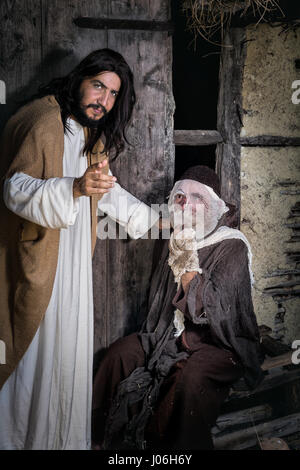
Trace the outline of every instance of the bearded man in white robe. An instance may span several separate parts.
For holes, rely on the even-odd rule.
[[[133,238],[140,238],[149,228],[149,221],[154,224],[159,216],[150,216],[151,209],[121,188],[109,170],[108,154],[112,152],[117,156],[124,148],[126,126],[130,120],[135,101],[132,71],[120,53],[107,49],[91,52],[67,77],[55,79],[9,120],[1,137],[0,260],[1,292],[0,297],[0,340],[5,346],[5,363],[0,365],[0,449],[90,449],[93,341],[92,255],[96,240],[97,207],[104,203],[106,208],[112,207],[112,216],[118,215],[118,221]],[[127,200],[127,211],[118,206],[118,199]]]

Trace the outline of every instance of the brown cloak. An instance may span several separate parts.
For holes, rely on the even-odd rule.
[[[263,359],[260,347],[258,327],[252,303],[250,278],[248,264],[247,247],[243,241],[236,239],[228,239],[198,250],[199,264],[203,272],[195,277],[186,296],[181,299],[182,291],[177,292],[177,286],[172,272],[168,264],[168,243],[166,242],[159,262],[153,276],[149,293],[148,316],[138,336],[145,355],[145,364],[134,369],[130,375],[120,382],[107,418],[103,447],[109,449],[114,437],[121,433],[127,446],[134,448],[144,448],[146,424],[153,413],[161,388],[173,365],[188,357],[188,353],[180,348],[174,334],[174,307],[180,308],[187,317],[187,328],[184,336],[189,346],[195,347],[198,341],[197,327],[201,336],[202,325],[208,325],[215,342],[219,347],[232,352],[237,356],[243,369],[243,376],[248,388],[255,388],[263,378],[261,366]],[[131,419],[129,409],[136,404],[140,406],[139,410]],[[203,311],[207,312],[205,320],[201,315]],[[98,408],[94,399],[94,409]],[[93,396],[97,397],[96,389]]]
[[[0,148],[0,284],[0,340],[5,343],[6,353],[6,364],[0,366],[0,388],[14,370],[29,346],[43,318],[51,297],[57,264],[60,229],[49,229],[30,222],[16,215],[6,208],[3,199],[3,181],[17,172],[23,172],[35,178],[45,179],[63,176],[64,132],[59,105],[53,96],[46,96],[23,107],[9,120],[1,137]],[[96,241],[97,203],[101,196],[92,196],[91,203],[92,246],[94,250]],[[103,152],[103,143],[99,140],[88,158],[88,165],[103,161],[107,156]],[[107,165],[104,170],[107,175],[109,169]]]

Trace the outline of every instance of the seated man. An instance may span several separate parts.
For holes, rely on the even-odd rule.
[[[110,346],[95,376],[93,404],[93,437],[95,445],[102,449],[212,449],[213,445],[210,430],[216,419],[232,384],[242,377],[250,388],[254,388],[264,377],[260,366],[263,359],[260,349],[258,328],[251,298],[252,273],[251,268],[251,251],[248,241],[240,231],[229,227],[234,208],[220,199],[219,180],[214,171],[206,167],[197,166],[187,170],[179,181],[175,183],[169,199],[170,218],[173,230],[170,240],[166,243],[151,283],[148,315],[140,332],[118,340]]]

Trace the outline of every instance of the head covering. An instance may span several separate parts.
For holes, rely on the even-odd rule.
[[[220,188],[220,181],[218,176],[215,171],[208,167],[203,165],[199,165],[188,168],[178,180],[183,180],[188,179],[196,181],[210,187],[217,194],[219,198],[221,197]]]
[[[213,169],[203,165],[197,165],[187,169],[175,183],[169,197],[168,205],[170,214],[174,215],[178,214],[177,222],[178,226],[182,223],[181,218],[182,210],[176,207],[176,203],[174,204],[176,194],[184,194],[187,205],[187,211],[184,207],[185,226],[191,224],[194,228],[195,222],[195,213],[201,217],[205,214],[205,225],[203,225],[203,219],[197,221],[197,226],[206,232],[205,235],[213,229],[212,225],[216,226],[218,221],[224,214],[230,210],[220,196],[220,181],[218,176]],[[201,197],[207,200],[208,194],[210,195],[210,202],[208,206],[199,203],[199,198]],[[195,193],[200,194],[197,201],[195,197]],[[175,223],[176,216],[170,219]],[[198,238],[200,234],[198,232]]]
[[[220,180],[218,176],[215,171],[208,167],[203,165],[197,165],[186,169],[181,176],[178,181],[186,179],[190,179],[201,183],[211,188],[220,199],[221,197],[221,189]],[[226,205],[229,209],[226,215],[226,220],[224,220],[224,225],[231,227],[238,227],[239,223],[238,212],[235,205],[225,200]]]

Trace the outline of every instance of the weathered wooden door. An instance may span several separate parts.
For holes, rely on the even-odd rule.
[[[31,95],[41,83],[47,83],[52,77],[66,74],[83,58],[90,52],[99,48],[109,47],[121,53],[133,69],[137,96],[137,103],[128,136],[131,144],[111,167],[119,183],[145,203],[162,203],[171,187],[174,171],[172,70],[172,39],[165,24],[170,18],[170,0],[91,0],[87,2],[82,0],[5,0],[0,3],[1,24],[0,33],[0,79],[7,85],[6,105],[1,106],[2,121],[16,107],[16,103]],[[137,328],[146,314],[146,302],[155,240],[98,240],[93,262],[94,276],[95,323],[95,353],[110,344],[115,339]],[[74,24],[73,20],[82,17],[91,17],[106,20],[128,20],[143,21],[147,23],[123,23],[123,29],[114,29],[116,24],[106,24],[105,29],[84,28]],[[158,22],[160,31],[155,31]],[[131,29],[135,27],[145,29]]]
[[[148,204],[164,202],[172,183],[174,168],[173,123],[172,66],[172,40],[168,32],[139,31],[126,30],[120,31],[107,31],[107,45],[123,54],[129,62],[134,72],[137,97],[137,103],[129,136],[133,146],[128,148],[112,167],[123,187]],[[152,264],[152,257],[155,241],[146,239],[125,241],[118,240],[97,241],[94,263],[94,274],[96,350],[110,343],[117,338],[135,330],[145,316],[147,308],[147,293]],[[169,0],[147,1],[108,1],[108,18],[165,21],[169,19]]]

